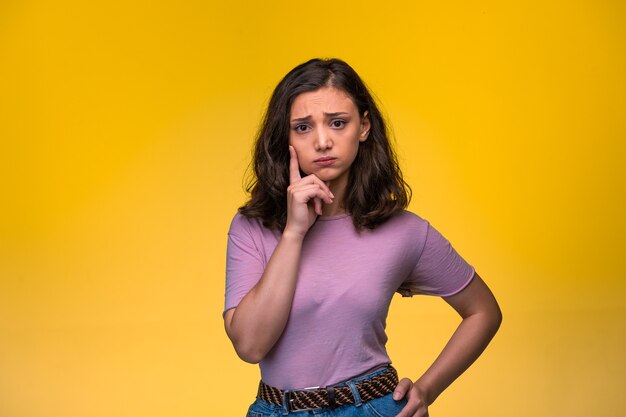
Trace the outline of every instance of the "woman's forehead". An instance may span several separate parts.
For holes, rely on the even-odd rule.
[[[356,107],[350,95],[343,90],[332,87],[322,87],[322,88],[312,91],[299,94],[294,100],[291,107],[291,117],[303,117],[317,113],[353,112],[357,111]]]

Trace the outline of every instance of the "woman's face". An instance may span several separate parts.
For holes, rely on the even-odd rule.
[[[300,168],[307,175],[314,174],[324,181],[331,181],[337,185],[346,185],[350,168],[357,154],[359,144],[367,139],[370,127],[370,122],[366,112],[364,117],[360,117],[358,110],[352,99],[345,91],[332,87],[323,87],[317,90],[300,94],[293,101],[290,112],[290,125],[289,144],[295,148]]]

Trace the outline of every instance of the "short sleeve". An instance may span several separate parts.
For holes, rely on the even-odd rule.
[[[225,303],[222,315],[229,309],[237,306],[242,299],[256,284],[260,279],[264,270],[264,265],[263,256],[255,244],[249,221],[242,215],[238,213],[233,219],[228,234],[228,239],[226,261]]]
[[[454,295],[466,287],[471,281],[475,272],[474,267],[467,263],[457,252],[446,238],[428,223],[424,245],[415,266],[407,278],[396,291],[404,297],[410,297],[417,294],[431,295],[444,297]]]

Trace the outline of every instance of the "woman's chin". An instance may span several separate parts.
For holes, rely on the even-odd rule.
[[[314,172],[310,172],[304,171],[300,169],[301,177],[305,178],[304,177],[309,175],[314,174],[319,178],[324,181],[330,181],[334,179],[334,176],[329,173],[326,173],[322,171]]]
[[[323,173],[317,173],[318,178],[325,182],[332,181],[336,178],[334,177],[336,176]]]

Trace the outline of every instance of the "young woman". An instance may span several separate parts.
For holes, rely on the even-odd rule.
[[[253,163],[255,176],[248,188],[252,196],[233,218],[228,235],[225,308],[223,314],[226,332],[241,360],[260,364],[261,378],[256,399],[249,408],[247,416],[264,417],[284,415],[428,417],[428,406],[481,354],[500,326],[501,312],[492,293],[472,267],[429,222],[406,210],[411,190],[404,181],[390,143],[383,118],[362,80],[350,66],[339,59],[313,59],[294,68],[282,79],[274,91],[257,138]],[[416,380],[406,377],[400,380],[385,349],[387,338],[385,330],[387,311],[395,291],[404,296],[423,294],[440,296],[463,317],[461,323],[431,367]]]

